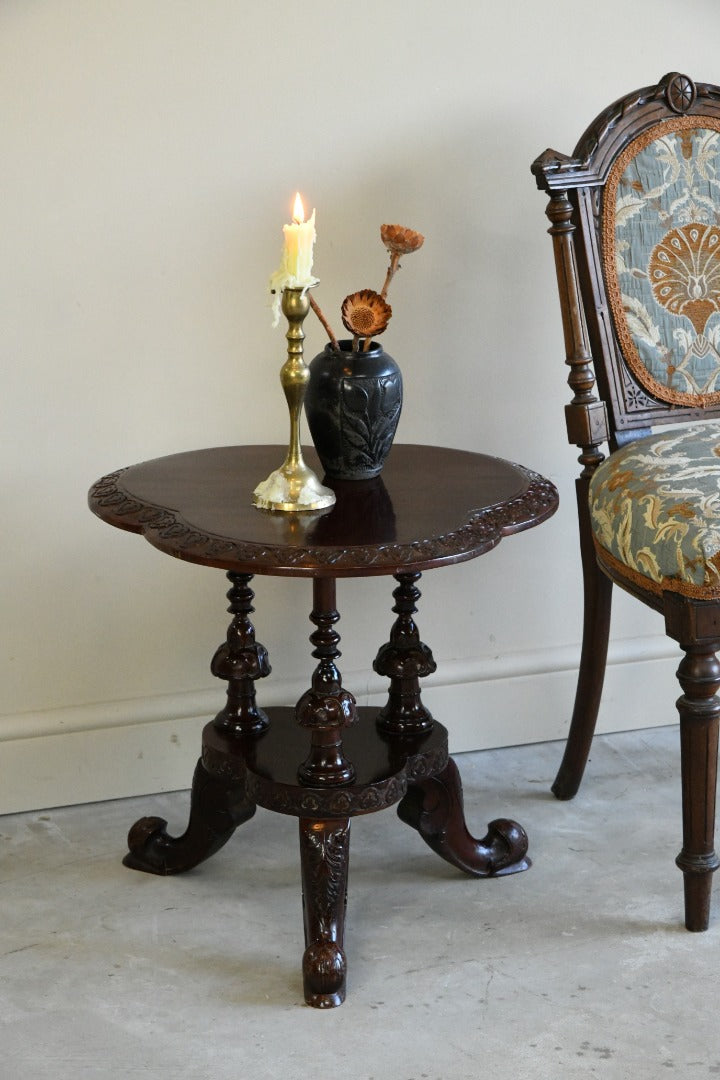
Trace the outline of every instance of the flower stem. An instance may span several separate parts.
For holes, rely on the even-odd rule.
[[[396,252],[391,252],[391,257],[384,284],[380,295],[382,299],[386,298],[389,286],[395,273],[399,267],[399,263],[400,255]]]
[[[312,296],[309,296],[310,307],[316,315],[328,335],[333,349],[339,353],[340,349],[338,342],[330,326],[318,305]]]

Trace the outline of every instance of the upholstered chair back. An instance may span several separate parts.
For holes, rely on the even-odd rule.
[[[673,73],[654,86],[616,102],[584,133],[571,159],[548,150],[532,167],[540,187],[552,194],[548,211],[557,248],[566,252],[565,280],[560,281],[571,378],[576,397],[568,417],[572,439],[587,449],[608,439],[612,448],[662,423],[720,415],[720,104],[717,88],[693,83],[686,76]],[[598,387],[592,387],[592,360]],[[607,408],[594,404],[597,395]]]

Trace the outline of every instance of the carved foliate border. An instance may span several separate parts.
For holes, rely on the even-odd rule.
[[[515,465],[528,482],[525,491],[505,502],[471,513],[466,524],[444,535],[407,544],[389,543],[343,548],[316,546],[265,545],[233,540],[194,528],[176,512],[137,499],[123,488],[122,478],[128,469],[118,470],[98,480],[91,489],[88,503],[95,514],[113,524],[140,532],[159,547],[188,560],[224,569],[245,568],[252,572],[272,573],[276,567],[287,573],[310,574],[319,567],[338,572],[360,572],[364,569],[392,573],[400,567],[417,565],[429,567],[447,560],[473,557],[491,549],[506,535],[540,524],[554,513],[558,504],[558,492],[550,481],[526,468]]]
[[[344,786],[326,789],[281,783],[257,773],[238,757],[225,753],[222,749],[203,743],[202,762],[208,772],[227,781],[244,784],[246,798],[267,809],[292,816],[338,818],[357,816],[381,811],[399,802],[406,793],[409,783],[443,772],[448,763],[448,748],[444,744],[409,757],[397,773],[369,784]]]

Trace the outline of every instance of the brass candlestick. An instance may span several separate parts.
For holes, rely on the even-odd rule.
[[[302,324],[310,308],[310,303],[306,288],[284,288],[281,300],[282,310],[288,321],[287,342],[287,359],[280,371],[280,380],[288,404],[290,419],[290,435],[288,451],[283,465],[255,488],[252,500],[254,506],[263,509],[296,512],[310,511],[332,507],[336,500],[334,492],[321,484],[314,472],[304,463],[300,443],[300,418],[305,394],[310,375],[303,358],[304,334]]]

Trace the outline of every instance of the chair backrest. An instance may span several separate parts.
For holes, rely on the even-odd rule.
[[[580,460],[590,472],[602,457],[598,447],[608,440],[611,450],[660,424],[720,416],[720,89],[672,72],[655,85],[629,94],[602,112],[580,139],[571,158],[548,149],[531,166],[539,187],[551,196],[547,211],[554,246],[570,384],[574,396],[566,411],[569,439],[582,449]]]

